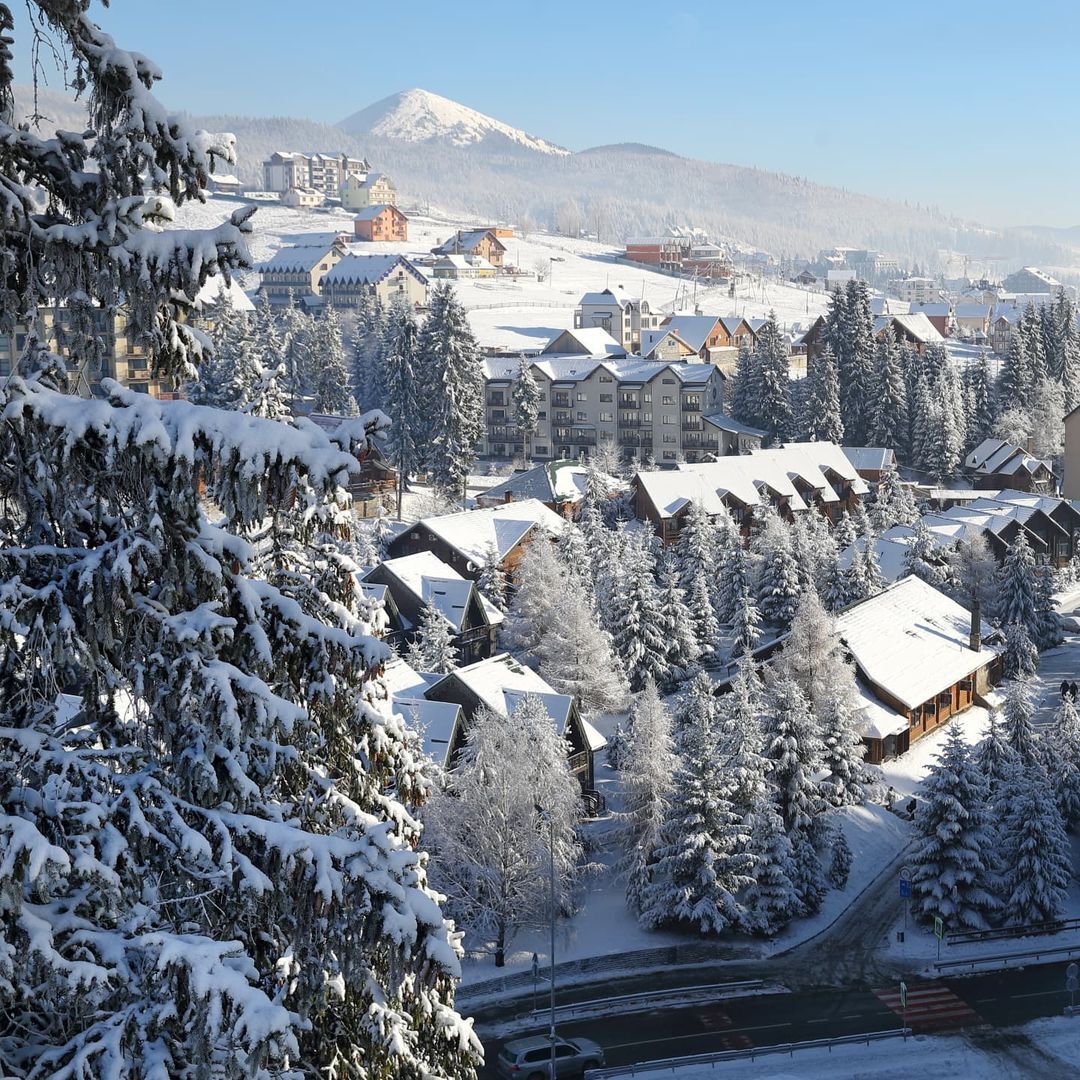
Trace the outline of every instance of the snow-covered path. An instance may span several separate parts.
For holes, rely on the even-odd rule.
[[[1038,698],[1035,722],[1041,726],[1050,723],[1060,700],[1060,684],[1064,681],[1080,681],[1080,631],[1071,627],[1073,620],[1080,620],[1080,588],[1060,596],[1057,609],[1065,621],[1065,641],[1061,646],[1043,652],[1040,657]]]

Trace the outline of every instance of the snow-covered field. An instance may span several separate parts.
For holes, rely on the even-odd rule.
[[[699,306],[704,312],[753,318],[766,316],[773,309],[786,330],[804,330],[826,307],[825,294],[782,282],[739,280],[734,298],[729,297],[727,286],[711,288],[615,261],[616,245],[539,233],[507,239],[506,263],[528,271],[519,278],[504,277],[455,283],[457,295],[470,312],[470,321],[482,345],[515,349],[541,348],[554,334],[573,326],[573,311],[582,293],[610,288],[619,296],[646,298],[656,311],[690,311]],[[254,232],[249,245],[256,263],[266,260],[280,247],[353,231],[353,214],[342,210],[296,210],[275,206],[260,206],[253,220]],[[424,255],[459,229],[483,223],[467,219],[414,216],[409,219],[409,241],[402,243],[362,243],[355,248],[360,253],[397,252],[408,256]],[[189,204],[181,209],[178,224],[186,227],[207,226],[223,220],[240,204],[233,200],[210,198],[205,205]],[[257,274],[247,274],[243,283],[248,290],[257,284]],[[537,281],[537,269],[541,268],[546,280]]]
[[[903,1040],[899,1038],[872,1043],[796,1051],[792,1056],[766,1055],[754,1061],[733,1061],[715,1065],[689,1065],[674,1069],[634,1072],[637,1080],[659,1080],[663,1077],[685,1080],[755,1080],[766,1077],[770,1080],[834,1080],[837,1076],[855,1080],[909,1080],[913,1077],[932,1077],[936,1080],[1014,1080],[1018,1075],[1016,1062],[975,1046],[965,1036],[919,1036]],[[1037,1021],[1017,1030],[1045,1054],[1061,1059],[1061,1077],[1076,1075],[1076,1062],[1080,1053],[1080,1018],[1057,1018]],[[1037,1075],[1048,1076],[1050,1071],[1040,1071]],[[1045,1069],[1049,1063],[1044,1060],[1039,1063]]]

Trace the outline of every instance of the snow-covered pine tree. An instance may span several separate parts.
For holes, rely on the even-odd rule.
[[[62,366],[35,370],[19,363],[3,389],[3,499],[0,766],[0,1017],[0,1072],[13,1076],[365,1075],[373,1061],[401,1077],[470,1076],[481,1057],[480,1044],[451,1007],[460,951],[431,891],[412,813],[429,786],[401,717],[393,715],[379,671],[389,652],[372,634],[377,616],[335,566],[333,593],[305,574],[254,577],[251,536],[272,514],[287,517],[301,544],[335,514],[338,485],[356,459],[326,434],[132,392],[107,379],[101,399],[85,400],[50,386]],[[14,267],[0,296],[0,316],[8,332],[43,304],[87,301],[109,320],[123,302],[130,337],[150,350],[152,370],[177,384],[194,377],[206,346],[187,320],[207,276],[247,267],[251,206],[209,230],[162,229],[177,205],[200,198],[216,160],[234,160],[232,138],[191,131],[150,93],[161,73],[147,58],[121,49],[87,17],[84,3],[32,3],[30,15],[73,62],[91,112],[83,133],[40,137],[12,126],[12,18],[0,9],[0,129],[4,130],[5,252]],[[202,483],[219,519],[209,523],[199,494]],[[87,355],[75,332],[72,361]]]
[[[537,429],[540,409],[541,391],[531,369],[531,364],[523,354],[520,358],[512,393],[517,430],[523,436],[523,451],[526,465],[530,459],[532,441]]]
[[[804,917],[811,917],[819,911],[828,890],[828,883],[817,852],[807,833],[800,831],[789,835],[791,841],[793,874],[792,879],[792,886],[797,898],[798,907],[796,913]]]
[[[674,551],[668,547],[660,556],[657,574],[660,631],[668,646],[667,659],[669,680],[683,678],[700,655],[695,620],[688,605],[686,595],[680,583],[680,570]]]
[[[869,289],[865,281],[853,279],[847,283],[841,331],[845,346],[836,353],[840,388],[841,415],[846,439],[850,445],[866,446],[868,428],[874,413],[873,392],[873,318],[871,310]]]
[[[986,815],[987,782],[973,758],[959,727],[952,725],[947,732],[944,748],[923,783],[914,823],[915,845],[912,857],[912,909],[917,919],[927,924],[939,917],[947,929],[984,929],[1001,905],[995,893],[994,854],[995,834]]]
[[[429,596],[421,610],[416,637],[408,648],[405,658],[409,665],[421,672],[443,674],[453,671],[458,663],[457,649],[454,645],[450,624]]]
[[[759,414],[760,390],[761,379],[758,354],[744,344],[738,351],[730,405],[731,416],[744,424],[755,427],[759,426],[761,419]]]
[[[235,363],[234,346],[242,338],[242,322],[247,317],[236,311],[231,301],[228,288],[221,281],[218,294],[211,310],[202,314],[212,320],[210,336],[214,351],[199,364],[198,377],[188,384],[188,398],[196,404],[224,407],[229,404],[229,382]]]
[[[1053,725],[1041,741],[1042,759],[1052,789],[1056,798],[1066,828],[1073,831],[1080,823],[1080,716],[1076,703],[1069,695],[1065,695],[1055,713]]]
[[[284,420],[290,416],[290,404],[284,385],[284,366],[272,368],[259,364],[257,377],[247,391],[246,399],[239,402],[240,410],[254,416],[274,420]]]
[[[872,418],[868,428],[869,443],[874,446],[893,449],[903,460],[907,458],[910,427],[908,408],[907,387],[901,366],[900,353],[893,330],[887,326],[874,348],[874,366],[872,382]]]
[[[1028,422],[1028,432],[1032,438],[1036,454],[1049,459],[1061,456],[1064,449],[1064,419],[1066,412],[1065,394],[1061,385],[1050,378],[1042,378],[1033,387],[1027,412]]]
[[[1017,327],[1011,335],[1008,351],[999,371],[996,387],[997,407],[996,412],[1000,413],[1014,407],[1024,408],[1028,403],[1029,397],[1035,381],[1031,365],[1031,361],[1025,346],[1024,334]]]
[[[752,873],[753,879],[744,896],[745,922],[748,929],[765,934],[776,933],[801,909],[801,898],[794,885],[797,874],[793,856],[791,841],[784,829],[783,822],[775,807],[764,800],[750,818],[750,840],[749,849],[754,861]]]
[[[1006,678],[1031,678],[1037,673],[1039,660],[1038,651],[1026,628],[1021,623],[1009,623],[1002,627],[1005,639],[1005,647],[1002,654],[1003,672]]]
[[[548,616],[540,626],[540,634],[533,651],[539,660],[541,676],[559,693],[573,695],[585,718],[622,711],[625,707],[628,689],[621,663],[614,653],[610,635],[600,627],[588,597],[582,590],[566,588],[564,583],[551,598]]]
[[[423,393],[418,366],[418,339],[419,331],[413,310],[404,298],[396,297],[387,314],[379,361],[384,373],[384,410],[392,421],[388,445],[389,457],[398,474],[398,518],[401,513],[402,493],[409,476],[419,471],[423,463],[422,441],[427,430],[423,409]]]
[[[630,719],[633,736],[620,762],[623,797],[623,823],[620,833],[621,850],[620,871],[625,880],[627,904],[634,913],[640,915],[644,892],[651,879],[655,854],[661,838],[661,830],[671,798],[678,759],[675,755],[670,714],[660,698],[654,681],[647,677],[643,690],[634,698]]]
[[[842,829],[836,828],[831,849],[831,858],[827,876],[829,883],[833,888],[841,891],[846,888],[849,878],[853,857],[849,844]]]
[[[502,567],[502,561],[497,547],[494,541],[490,541],[486,547],[483,565],[477,583],[478,590],[502,612],[507,611],[508,589],[507,577]]]
[[[1033,640],[1036,647],[1040,651],[1060,645],[1063,640],[1061,621],[1054,598],[1057,590],[1053,569],[1048,565],[1042,565],[1035,568],[1035,632]]]
[[[917,520],[914,526],[912,537],[906,548],[904,555],[904,576],[911,574],[937,589],[945,589],[949,579],[949,567],[947,555],[935,541],[934,536],[923,521]]]
[[[562,593],[566,574],[549,543],[531,543],[519,565],[517,573],[518,584],[511,601],[504,631],[507,646],[524,655],[535,651],[549,627],[553,626],[553,611],[555,599]]]
[[[667,679],[670,666],[667,659],[669,643],[664,637],[659,593],[655,578],[655,559],[650,538],[638,532],[627,532],[620,570],[610,601],[613,643],[616,653],[621,659],[632,689],[641,689],[648,675],[661,684]]]
[[[765,622],[780,629],[786,629],[794,616],[800,595],[799,569],[794,558],[789,527],[776,513],[768,517],[764,530],[754,545],[760,558],[757,586],[758,607]]]
[[[800,426],[805,438],[811,441],[830,441],[840,445],[844,442],[844,431],[840,408],[839,380],[836,363],[831,347],[826,345],[821,355],[815,358],[805,381],[807,385]]]
[[[482,358],[464,308],[447,282],[433,287],[429,299],[429,313],[422,329],[418,345],[419,364],[428,388],[429,415],[427,458],[433,483],[456,495],[463,493],[466,476],[476,456],[476,449],[484,430],[484,368]]]
[[[901,481],[894,463],[889,462],[878,485],[875,501],[870,511],[871,521],[878,535],[897,525],[912,525],[919,519],[919,513],[911,487]]]
[[[718,736],[714,728],[715,708],[692,709],[681,728],[680,762],[663,823],[652,876],[641,896],[641,922],[648,927],[685,924],[704,934],[718,934],[745,921],[739,896],[754,881],[749,874],[753,868],[748,828],[728,799],[728,779],[715,765]],[[712,685],[703,673],[691,683],[691,699],[703,700],[712,696]]]
[[[743,596],[754,592],[750,560],[740,538],[736,538],[730,543],[721,545],[717,562],[715,600],[715,609],[718,621],[723,625],[729,625],[734,621]]]
[[[769,766],[762,755],[763,739],[760,720],[763,704],[763,691],[753,661],[745,655],[738,663],[729,693],[720,698],[717,723],[719,756],[730,783],[730,798],[735,809],[748,819],[760,805],[767,791],[766,774]]]
[[[1016,782],[1010,785],[1004,829],[1001,841],[1001,858],[1004,871],[1003,881],[1004,913],[1009,924],[1021,925],[1050,921],[1059,917],[1072,876],[1071,850],[1059,808],[1041,767],[1037,765],[1025,770],[1017,769]]]
[[[1007,552],[1002,564],[998,580],[999,600],[997,613],[1002,625],[1015,624],[1022,626],[1031,640],[1036,642],[1039,632],[1038,617],[1036,612],[1037,592],[1036,569],[1034,556],[1023,532],[1019,532]]]
[[[1040,757],[1038,741],[1033,724],[1035,705],[1035,691],[1030,678],[1019,676],[1006,683],[1003,713],[1003,730],[1005,739],[1015,758],[1025,768],[1031,765]]]
[[[386,317],[380,301],[374,292],[363,291],[358,299],[352,341],[351,371],[354,396],[364,409],[385,408],[385,375],[381,359],[382,341],[386,328]]]
[[[909,445],[909,464],[920,471],[928,471],[931,464],[933,429],[936,419],[934,403],[928,382],[924,373],[919,371],[909,396],[909,415],[911,430]]]
[[[795,425],[791,402],[789,350],[781,337],[774,312],[770,311],[769,316],[759,330],[754,348],[758,398],[755,410],[762,428],[770,433],[773,441],[779,443],[793,437]]]
[[[964,370],[964,386],[967,399],[968,426],[967,431],[967,449],[973,449],[991,435],[995,417],[994,402],[987,357],[985,350],[980,350],[978,359],[968,364]]]
[[[805,833],[822,806],[814,775],[821,768],[823,747],[805,696],[797,683],[788,676],[774,672],[769,679],[764,717],[764,755],[770,763],[770,779],[775,789],[775,799],[788,834]]]
[[[358,408],[353,397],[340,320],[333,306],[327,305],[322,315],[313,324],[309,349],[317,353],[317,365],[313,364],[312,379],[312,407],[315,412],[338,416],[354,416]]]
[[[568,769],[566,742],[559,737],[540,699],[528,694],[507,718],[481,707],[470,721],[462,763],[448,774],[445,790],[432,799],[424,814],[433,847],[433,882],[447,897],[447,908],[476,946],[490,946],[499,967],[520,930],[546,925],[550,911],[548,891],[537,883],[548,880],[551,838],[554,842],[556,911],[571,911],[582,852],[578,825],[581,796],[579,784]]]

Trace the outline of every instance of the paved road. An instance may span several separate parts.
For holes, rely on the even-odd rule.
[[[687,1008],[671,1007],[634,1015],[592,1019],[558,1026],[563,1036],[585,1035],[603,1044],[610,1066],[655,1059],[899,1028],[905,1016],[896,982],[868,989],[822,989],[746,997]],[[1007,1058],[1017,1053],[1014,1037],[996,1042],[990,1028],[1010,1027],[1043,1016],[1059,1014],[1069,998],[1063,990],[1065,963],[939,980],[908,979],[907,1025],[919,1033],[980,1028],[979,1040]],[[1061,1075],[1060,1063],[1044,1054],[1024,1058],[1032,1068],[1017,1075]],[[485,1042],[488,1060],[493,1061],[503,1040]],[[489,1069],[482,1076],[495,1076]]]

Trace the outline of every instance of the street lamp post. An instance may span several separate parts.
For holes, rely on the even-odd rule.
[[[538,804],[534,804],[540,818],[548,823],[549,835],[549,888],[550,910],[550,1018],[549,1037],[551,1045],[550,1056],[550,1077],[554,1080],[556,1073],[556,1035],[555,1012],[555,872],[554,849],[554,822],[551,813]]]

